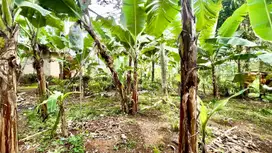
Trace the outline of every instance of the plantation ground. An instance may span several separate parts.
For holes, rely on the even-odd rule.
[[[42,132],[53,127],[56,115],[52,113],[50,117],[44,124],[36,114],[34,107],[36,100],[35,93],[35,89],[30,87],[21,87],[19,95],[21,102],[18,103],[19,121],[19,140],[20,152],[24,153],[39,152],[87,152],[91,153],[96,152],[100,153],[117,152],[139,152],[143,153],[154,152],[156,153],[161,152],[175,152],[177,148],[178,132],[178,106],[179,100],[178,96],[169,96],[168,100],[162,98],[157,94],[153,92],[141,92],[139,97],[141,112],[135,116],[130,116],[123,114],[119,111],[119,105],[118,96],[113,92],[106,92],[98,94],[94,96],[86,97],[80,106],[78,97],[72,97],[66,101],[66,111],[68,119],[69,138],[63,138],[59,135],[60,131],[58,129],[58,135],[53,138],[50,137],[50,132]],[[208,147],[210,152],[259,152],[268,153],[272,152],[272,104],[257,101],[236,99],[229,102],[226,108],[215,115],[209,123],[208,138],[207,137]],[[204,101],[211,99],[206,97]]]

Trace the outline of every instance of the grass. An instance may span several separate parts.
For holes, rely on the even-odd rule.
[[[265,134],[272,135],[272,131],[269,129],[272,129],[272,104],[270,103],[252,101],[248,101],[239,99],[232,99],[227,105],[224,109],[218,112],[212,119],[216,122],[229,122],[227,121],[232,120],[236,123],[241,123],[252,124],[256,126],[256,128],[257,132]]]
[[[22,91],[27,90],[33,89],[37,89],[38,87],[38,83],[34,83],[32,84],[23,86],[19,86],[18,89]]]
[[[111,98],[107,98],[99,96],[86,101],[88,102],[81,103],[81,107],[78,103],[72,104],[71,101],[75,101],[74,98],[67,100],[68,104],[66,107],[67,120],[72,120],[70,121],[76,122],[80,120],[92,120],[107,116],[113,116],[121,114],[120,107],[118,102]],[[58,152],[79,152],[84,152],[84,145],[82,142],[84,137],[80,136],[74,136],[66,138],[62,138],[58,136],[51,138],[50,131],[35,138],[30,141],[34,141],[39,145],[37,149],[40,153],[52,149]],[[27,125],[19,134],[19,139],[22,139],[26,137],[40,132],[52,128],[56,120],[57,112],[49,115],[51,116],[43,123],[41,119],[35,110],[25,110],[22,115],[24,115],[26,119]],[[128,148],[133,148],[133,143],[129,144]],[[67,146],[71,149],[68,151]],[[75,99],[79,99],[78,97]]]
[[[97,118],[107,116],[112,116],[116,115],[121,114],[120,107],[120,105],[117,100],[116,102],[114,99],[105,98],[107,97],[97,96],[99,97],[96,97],[87,102],[82,103],[80,107],[80,104],[71,104],[71,102],[68,106],[69,110],[68,111],[68,119],[71,120],[97,119]]]
[[[263,102],[249,101],[237,99],[234,99],[229,101],[225,109],[218,112],[212,117],[212,121],[219,123],[222,125],[226,125],[230,120],[236,123],[252,124],[255,128],[255,132],[272,136],[272,126],[272,104]],[[116,116],[124,114],[120,110],[120,103],[118,97],[111,97],[95,96],[97,97],[90,98],[86,101],[79,104],[79,97],[73,97],[66,100],[66,108],[67,120],[75,122],[85,120],[96,120],[108,116]],[[169,122],[172,131],[177,133],[179,126],[179,107],[180,98],[177,96],[168,96],[167,100],[157,103],[163,98],[157,94],[144,93],[139,96],[140,108],[151,106],[147,109],[140,112],[150,118],[154,117],[158,117]],[[86,137],[83,130],[79,135],[75,135],[74,137],[62,138],[58,136],[54,138],[50,138],[50,131],[31,141],[37,141],[32,144],[39,144],[38,150],[41,152],[51,150],[56,150],[59,152],[66,152],[68,146],[69,152],[82,152],[84,149],[84,143],[82,143]],[[23,113],[27,120],[27,124],[23,133],[19,133],[19,138],[23,138],[30,135],[34,134],[53,127],[56,118],[56,114],[51,114],[50,118],[46,122],[42,122],[40,118],[34,110],[28,110]],[[129,139],[125,145],[121,146],[116,146],[112,149],[117,150],[124,148],[131,150],[137,145],[135,140]],[[207,143],[212,139],[212,131],[208,131]],[[134,118],[130,118],[126,121],[132,124],[136,124],[136,120]],[[158,152],[160,148],[154,148],[154,152]],[[202,100],[207,103],[210,99]],[[155,115],[150,115],[155,112]],[[215,104],[211,104],[212,107]]]

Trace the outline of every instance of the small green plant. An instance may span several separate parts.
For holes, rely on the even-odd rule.
[[[135,148],[137,144],[136,141],[132,140],[129,140],[126,145],[126,147],[130,150]]]
[[[58,91],[54,91],[52,95],[46,100],[42,103],[38,105],[37,109],[39,109],[39,105],[40,106],[44,104],[47,104],[48,112],[51,113],[56,112],[58,108],[58,115],[55,123],[52,129],[51,136],[53,137],[58,125],[60,120],[61,120],[61,129],[63,137],[68,135],[67,128],[67,123],[66,119],[64,106],[63,103],[64,101],[69,95],[77,93],[81,93],[79,92],[69,92],[64,94]]]
[[[242,90],[239,92],[225,99],[216,101],[215,104],[214,108],[210,111],[208,111],[208,110],[204,103],[199,96],[198,99],[201,105],[200,112],[201,132],[202,132],[202,147],[204,153],[207,152],[206,149],[206,137],[207,129],[206,131],[207,124],[210,118],[217,112],[223,109],[226,105],[230,99],[240,95],[245,92],[249,88]]]
[[[83,136],[79,135],[74,135],[76,136],[72,136],[68,138],[68,142],[71,146],[71,151],[69,152],[74,153],[83,153],[84,151],[84,149]]]
[[[161,153],[161,151],[155,146],[154,145],[153,152],[154,153]]]

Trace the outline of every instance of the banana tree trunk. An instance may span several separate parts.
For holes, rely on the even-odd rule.
[[[38,80],[39,89],[40,103],[41,103],[45,100],[47,99],[47,91],[45,75],[44,70],[44,64],[43,59],[42,59],[36,55],[34,61],[34,67],[36,71]],[[44,103],[41,107],[40,114],[41,112],[41,116],[43,120],[44,121],[48,116],[47,109],[47,105],[45,104]]]
[[[206,91],[205,84],[203,82],[202,85],[204,95],[206,95]]]
[[[166,78],[167,73],[167,69],[166,65],[167,67],[167,62],[165,58],[166,58],[165,54],[164,45],[162,42],[160,50],[161,64],[161,72],[162,82],[162,86],[163,94],[166,95],[167,95],[167,76]]]
[[[238,73],[241,74],[242,73],[241,66],[241,60],[239,58],[237,62],[238,69]],[[241,83],[240,81],[240,90],[243,90],[244,87],[243,86],[244,83]],[[241,96],[242,96],[242,95],[241,94]]]
[[[153,56],[152,58],[152,65],[151,76],[152,74],[151,78],[152,84],[154,82],[155,72],[155,61]]]
[[[248,72],[249,72],[249,66],[250,62],[249,64],[250,60],[251,59],[247,59],[245,62],[245,66],[243,67],[245,67],[245,71]],[[246,47],[246,53],[249,53],[250,52],[250,48],[248,47]]]
[[[195,21],[193,13],[194,12],[192,6],[192,0],[182,0],[181,3],[182,9],[181,11],[183,22],[182,32],[180,36],[179,52],[181,59],[181,83],[182,81],[181,90],[180,113],[180,121],[179,142],[179,146],[178,153],[186,153],[191,152],[196,153],[198,150],[197,135],[198,137],[197,130],[197,90],[198,86],[197,77],[197,51],[196,42],[197,40],[195,30]]]
[[[65,109],[63,103],[64,102],[62,102],[59,109],[60,109],[59,112],[60,110],[59,114],[60,112],[61,124],[61,129],[62,135],[63,137],[67,137],[68,135],[67,121],[66,120]]]
[[[16,51],[17,47],[18,27],[17,29],[16,27],[9,38],[4,38],[5,43],[5,47],[0,50],[0,81],[0,153],[18,153],[17,126],[17,110],[16,97],[17,87],[16,70],[17,66],[16,61],[17,55]]]
[[[134,65],[133,80],[134,78],[133,82],[133,86],[132,97],[132,112],[131,112],[134,116],[137,113],[138,109],[138,76],[137,71],[138,67],[137,58],[137,54],[134,60]]]
[[[114,82],[115,85],[118,90],[119,93],[121,98],[121,107],[122,111],[127,112],[128,112],[128,99],[125,93],[126,92],[124,87],[119,78],[117,72],[114,68],[114,59],[106,52],[106,48],[105,47],[100,41],[98,37],[94,31],[92,27],[91,23],[88,25],[83,22],[82,23],[85,29],[88,33],[94,40],[99,51],[100,52],[98,52],[101,57],[105,62],[107,66],[110,70],[112,74]]]
[[[219,97],[218,92],[218,88],[216,76],[215,69],[215,67],[212,63],[212,76],[213,90],[213,94],[214,98],[218,98]]]
[[[259,99],[262,100],[262,96],[264,95],[264,92],[262,88],[262,84],[263,74],[262,76],[263,64],[264,64],[260,59],[259,64],[259,77],[258,75],[259,79],[259,88],[260,94],[259,95]]]
[[[131,70],[129,70],[127,74],[127,93],[131,93]],[[132,65],[132,59],[133,58],[129,57],[129,67],[133,66]]]
[[[60,71],[59,75],[59,79],[64,79],[63,66],[63,62],[59,62],[59,67]]]

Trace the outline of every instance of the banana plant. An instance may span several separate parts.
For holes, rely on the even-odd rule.
[[[221,100],[217,100],[215,106],[209,111],[207,107],[201,99],[202,98],[198,97],[198,100],[201,106],[200,109],[200,121],[201,125],[202,141],[202,152],[205,153],[207,152],[206,145],[206,130],[208,122],[212,116],[221,110],[226,106],[230,99],[231,99],[240,95],[245,92],[249,88],[242,90],[239,92],[225,99]]]
[[[236,10],[233,15],[226,20],[219,30],[219,34],[230,35],[234,33],[237,29],[240,24],[245,18],[245,16],[249,15],[250,23],[256,35],[263,39],[263,40],[272,41],[272,35],[271,37],[272,29],[272,22],[271,18],[272,14],[270,10],[271,10],[272,6],[271,5],[268,1],[258,0],[246,0],[246,4],[241,5],[241,7]],[[260,18],[261,15],[264,18]]]
[[[2,88],[0,89],[1,97],[0,101],[5,107],[0,107],[0,122],[6,124],[1,124],[0,132],[5,134],[1,134],[0,143],[1,148],[0,152],[18,152],[17,135],[17,130],[16,99],[17,80],[16,75],[16,69],[18,69],[17,60],[17,53],[16,49],[18,40],[19,28],[18,22],[16,20],[20,14],[24,14],[26,10],[32,12],[36,12],[42,16],[47,16],[52,21],[48,12],[44,12],[39,5],[32,5],[29,1],[13,0],[1,0],[1,12],[2,16],[0,18],[0,40],[1,44],[0,59],[0,80],[0,84]],[[7,133],[2,131],[10,131],[13,130],[12,134]],[[3,113],[8,112],[10,113]]]
[[[29,45],[32,52],[31,54],[34,60],[33,64],[34,68],[36,71],[38,80],[39,88],[40,102],[47,98],[47,91],[45,74],[44,69],[44,65],[43,54],[50,54],[50,50],[48,46],[46,44],[42,44],[42,41],[46,41],[44,39],[45,36],[45,39],[51,39],[52,41],[47,41],[48,45],[50,43],[58,47],[64,48],[65,44],[61,41],[65,39],[64,38],[60,39],[60,33],[58,37],[55,31],[61,30],[62,32],[63,25],[64,25],[62,21],[56,17],[52,15],[52,12],[48,12],[50,11],[44,9],[36,4],[29,2],[25,1],[27,2],[17,3],[23,5],[21,6],[30,5],[36,6],[39,10],[40,11],[33,11],[27,8],[22,7],[22,11],[21,12],[19,17],[18,15],[17,22],[21,24],[20,25],[29,40]],[[41,109],[41,116],[44,120],[48,117],[46,105],[44,105]],[[51,28],[52,33],[48,31],[46,31],[45,26],[47,25],[51,25],[56,27],[54,28],[59,28],[58,30]],[[53,34],[53,35],[48,36],[47,32]],[[38,16],[35,19],[34,16]],[[50,23],[54,21],[54,24]],[[46,37],[50,37],[51,38],[46,38]],[[53,44],[54,42],[57,44]]]
[[[61,119],[61,128],[62,136],[67,137],[68,135],[67,123],[66,119],[64,103],[65,99],[69,96],[73,94],[80,94],[80,92],[73,92],[63,93],[58,91],[54,91],[48,98],[49,99],[44,100],[42,103],[37,106],[37,108],[41,107],[43,105],[47,105],[49,114],[50,113],[56,113],[54,112],[58,111],[58,114],[54,125],[51,132],[51,136],[53,137],[57,129],[57,127]]]
[[[271,2],[267,1],[259,0],[247,0],[248,12],[251,24],[256,35],[263,39],[268,41],[272,41],[272,13],[271,11],[272,7]],[[259,17],[262,16],[262,18]]]
[[[207,50],[206,50],[199,48],[199,61],[199,65],[205,65],[205,67],[210,68],[212,71],[213,91],[213,93],[214,97],[218,97],[218,91],[216,75],[216,66],[221,64],[225,62],[225,61],[234,60],[246,60],[252,58],[256,58],[257,56],[253,53],[241,53],[236,51],[236,48],[233,48],[233,46],[240,46],[253,47],[257,46],[255,43],[242,38],[236,37],[218,37],[216,38],[212,38],[208,39],[207,38],[205,43],[209,45],[205,45]]]
[[[93,28],[93,21],[90,19],[89,12],[85,10],[89,7],[85,7],[85,1],[81,0],[77,1],[78,0],[38,0],[39,3],[44,7],[55,12],[58,16],[61,16],[65,15],[70,17],[76,20],[81,23],[81,24],[88,33],[93,39],[96,44],[96,46],[98,50],[98,55],[104,60],[106,65],[109,69],[112,74],[113,79],[114,83],[118,90],[121,98],[122,98],[122,104],[126,97],[123,91],[124,91],[124,87],[120,80],[118,76],[118,74],[114,67],[114,60],[96,33]],[[135,27],[135,31],[139,33],[139,27]],[[84,6],[80,8],[79,4],[84,4]],[[124,111],[128,109],[122,107],[123,112]],[[128,14],[131,11],[127,10]],[[131,30],[134,27],[130,27]],[[139,7],[134,7],[137,8]],[[135,9],[138,10],[140,9]]]

